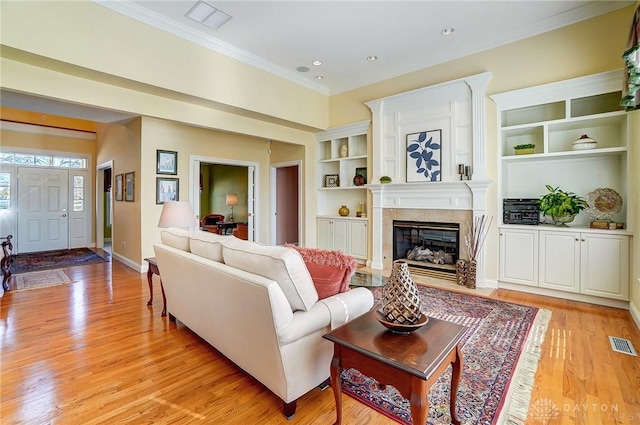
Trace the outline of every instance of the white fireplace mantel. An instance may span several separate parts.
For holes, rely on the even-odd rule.
[[[493,74],[486,72],[460,79],[372,101],[365,104],[372,110],[373,144],[371,182],[377,181],[384,175],[392,177],[392,183],[366,185],[372,194],[372,257],[370,266],[375,269],[383,269],[383,238],[393,237],[388,229],[383,228],[383,209],[472,210],[475,217],[485,214],[487,207],[487,191],[492,181],[487,179],[485,131],[485,111],[486,87]],[[406,182],[406,135],[433,129],[442,129],[441,182]],[[471,165],[472,169],[471,180],[461,180],[457,172],[459,164]],[[477,281],[480,287],[484,281],[483,254],[479,255]]]

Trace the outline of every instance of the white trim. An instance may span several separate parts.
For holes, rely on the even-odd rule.
[[[1,120],[0,123],[0,130],[5,131],[10,131],[22,133],[44,135],[77,139],[95,141],[97,137],[95,132],[89,132],[76,130],[72,130],[29,124],[13,122]]]
[[[95,177],[96,183],[95,199],[96,203],[95,212],[95,219],[96,239],[95,243],[97,248],[103,248],[105,240],[104,235],[104,223],[103,216],[104,204],[103,197],[98,195],[102,193],[101,188],[104,187],[104,170],[108,169],[112,169],[112,179],[113,175],[114,164],[113,159],[104,163],[97,165]],[[112,200],[111,204],[112,212],[111,210],[112,223],[113,225],[113,191],[111,191]],[[113,226],[112,231],[113,233]]]
[[[533,286],[517,284],[502,281],[498,281],[498,287],[501,289],[507,289],[515,291],[529,293],[562,299],[563,300],[570,300],[611,307],[627,310],[630,310],[630,303],[627,301],[612,299],[611,298],[599,297],[582,294],[555,290]]]
[[[250,217],[248,217],[249,233],[254,235],[254,240],[259,241],[259,220],[255,220],[256,211],[260,211],[259,204],[259,175],[259,168],[260,164],[257,162],[238,160],[223,158],[208,157],[195,155],[190,155],[189,160],[189,187],[188,192],[190,196],[190,202],[194,211],[199,217],[200,205],[200,188],[199,184],[200,166],[201,163],[220,165],[240,166],[249,168],[253,167],[254,180],[253,201],[253,210],[251,210],[251,202],[249,199],[249,211]],[[248,185],[253,184],[249,180]],[[248,194],[252,192],[248,190]]]
[[[141,6],[130,0],[90,0],[95,3],[111,10],[169,33],[201,46],[257,68],[327,96],[330,94],[329,89],[308,79],[294,72],[267,61],[260,57],[203,33],[186,25],[179,23],[151,10]]]
[[[633,320],[640,331],[640,310],[633,302],[629,302],[629,310]],[[640,284],[640,278],[639,280],[638,278],[639,282]]]

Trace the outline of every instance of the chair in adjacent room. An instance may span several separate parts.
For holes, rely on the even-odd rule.
[[[241,239],[248,240],[248,224],[238,223],[236,228],[234,229],[232,234],[236,237]]]
[[[224,221],[224,215],[220,214],[209,214],[202,217],[200,224],[200,228],[207,231],[211,232],[216,233],[218,232],[218,228],[217,223]]]

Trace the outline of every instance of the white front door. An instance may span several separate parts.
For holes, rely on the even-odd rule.
[[[69,200],[68,191],[69,179],[67,170],[20,167],[18,171],[18,225],[17,238],[20,252],[34,252],[68,248],[68,204]]]

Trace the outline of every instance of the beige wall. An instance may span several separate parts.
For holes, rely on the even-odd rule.
[[[212,108],[217,108],[216,104],[264,115],[265,119],[284,120],[315,128],[326,128],[328,121],[327,97],[268,73],[119,14],[88,0],[70,1],[3,1],[0,19],[0,37],[4,46],[2,56],[18,57],[22,60],[111,85],[131,88],[139,83],[145,84],[142,90],[163,97],[174,97],[184,99],[195,95],[190,101],[208,104]],[[56,58],[49,62],[44,58]]]
[[[610,70],[623,68],[622,56],[635,6],[631,6],[599,17],[544,34],[449,62],[338,95],[330,97],[330,127],[371,119],[371,113],[364,102],[488,71],[493,74],[487,89],[488,95]],[[499,139],[495,104],[488,97],[485,102],[486,109],[485,132],[487,151],[488,178],[497,181],[497,143]],[[499,220],[495,219],[486,241],[487,253],[487,279],[498,280],[498,236],[496,225]],[[495,217],[497,213],[498,197],[494,183],[488,188],[489,204],[488,214]],[[635,250],[636,257],[640,257],[640,251]]]
[[[141,225],[142,231],[142,248],[143,256],[153,256],[153,243],[159,240],[159,230],[157,226],[162,206],[155,204],[156,149],[178,151],[178,173],[176,177],[180,179],[180,200],[190,200],[189,185],[189,163],[191,155],[210,158],[220,158],[245,162],[253,162],[258,164],[257,174],[259,179],[259,184],[256,190],[259,200],[259,205],[256,211],[256,225],[259,230],[257,241],[268,241],[269,183],[269,169],[270,159],[265,141],[259,138],[205,129],[167,121],[149,118],[142,118],[142,154],[140,186],[145,188],[141,196],[143,221]]]
[[[97,129],[98,145],[97,164],[102,164],[113,160],[112,174],[114,179],[116,175],[128,173],[133,171],[135,175],[135,183],[134,202],[116,201],[114,192],[112,224],[112,250],[114,255],[131,262],[131,266],[142,264],[142,258],[141,238],[142,204],[141,199],[142,185],[140,160],[141,156],[140,150],[141,146],[141,119],[137,119],[125,126],[100,124]],[[150,191],[145,188],[145,192]]]

